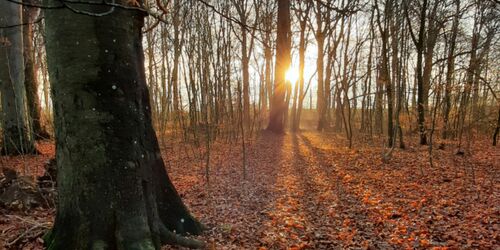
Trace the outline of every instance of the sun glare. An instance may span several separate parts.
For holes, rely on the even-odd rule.
[[[286,73],[285,76],[286,81],[291,83],[293,85],[297,82],[299,77],[298,72],[299,71],[293,68],[289,68]]]

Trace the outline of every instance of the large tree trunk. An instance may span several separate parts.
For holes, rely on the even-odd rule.
[[[2,102],[2,118],[3,142],[2,153],[10,155],[32,153],[36,151],[32,140],[30,136],[30,131],[26,115],[24,77],[23,38],[23,28],[18,24],[22,23],[21,10],[21,5],[6,1],[0,3],[0,26],[5,27],[12,26],[9,28],[0,28],[0,90]]]
[[[178,236],[172,232],[197,234],[201,232],[203,226],[190,215],[167,175],[152,125],[149,98],[145,77],[141,31],[144,14],[137,11],[91,5],[87,6],[79,4],[77,9],[96,13],[111,12],[103,17],[94,17],[76,14],[66,9],[46,9],[47,53],[54,105],[59,202],[54,227],[45,240],[48,249],[160,249],[160,244],[169,243],[200,247],[201,243]],[[57,5],[57,0],[46,0],[47,5]]]
[[[287,110],[285,99],[286,85],[285,74],[290,65],[291,34],[290,33],[290,0],[278,0],[278,17],[277,34],[276,55],[275,78],[273,97],[269,119],[269,123],[267,129],[275,133],[284,133],[284,122],[285,113]]]

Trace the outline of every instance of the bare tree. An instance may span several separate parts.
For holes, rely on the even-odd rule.
[[[2,112],[3,122],[2,126],[3,134],[3,144],[2,153],[7,154],[25,154],[35,152],[34,143],[30,134],[31,132],[26,114],[26,94],[24,80],[23,33],[22,20],[22,14],[21,5],[8,1],[2,1],[0,4],[0,90],[2,102]]]

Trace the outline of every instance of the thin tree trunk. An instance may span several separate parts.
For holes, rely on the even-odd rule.
[[[455,0],[456,7],[456,11],[452,27],[450,40],[448,42],[448,47],[447,63],[446,82],[444,92],[444,96],[443,125],[443,129],[441,137],[444,140],[448,139],[449,135],[449,116],[451,109],[451,97],[452,85],[454,80],[455,68],[455,56],[454,56],[456,45],[456,40],[458,31],[458,27],[460,15],[460,0]],[[442,142],[439,148],[444,148],[444,142]]]
[[[500,108],[499,106],[498,114],[497,123],[495,131],[492,138],[493,140],[493,146],[496,146],[497,145],[497,141],[498,135],[500,131]]]

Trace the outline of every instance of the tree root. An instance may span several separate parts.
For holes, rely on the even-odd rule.
[[[205,243],[201,241],[195,239],[191,239],[177,234],[169,230],[163,225],[160,226],[160,231],[162,244],[177,245],[186,247],[194,249],[200,249],[205,247]]]
[[[189,248],[194,249],[201,249],[205,247],[205,242],[198,240],[179,235],[167,229],[163,224],[164,223],[159,223],[159,240],[161,241],[161,245],[167,245],[180,246]],[[139,241],[133,242],[133,244],[130,242],[125,244],[126,249],[151,250],[157,249],[161,248],[158,241],[156,245],[154,239],[150,237],[146,237]],[[46,249],[61,249],[60,247],[66,244],[56,244],[59,240],[55,238],[54,232],[52,227],[43,237],[45,244]],[[121,245],[119,244],[115,244],[124,239],[115,238],[113,239],[118,242],[113,243],[100,240],[90,243],[93,249],[109,249],[109,246]],[[120,244],[124,244],[123,242]]]

